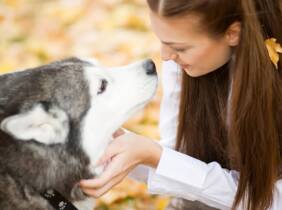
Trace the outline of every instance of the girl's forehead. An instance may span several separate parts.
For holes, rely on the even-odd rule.
[[[184,27],[188,25],[194,27],[195,29],[197,28],[201,28],[201,16],[193,13],[194,14],[190,14],[178,16],[173,16],[169,17],[165,16],[162,16],[156,13],[152,12],[150,12],[150,17],[151,21],[156,21],[159,23],[168,24],[166,25],[175,26],[180,26]]]
[[[160,39],[161,41],[166,42],[178,42],[180,43],[188,41],[187,40],[195,39],[208,35],[203,31],[203,27],[201,25],[201,20],[199,16],[193,15],[189,15],[177,17],[164,17],[151,12],[150,16],[152,29],[155,33]]]

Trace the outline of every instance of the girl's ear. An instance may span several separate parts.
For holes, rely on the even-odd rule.
[[[237,21],[233,23],[232,23],[228,28],[225,34],[225,38],[227,42],[228,45],[232,47],[237,46],[239,44],[241,32],[241,23]]]

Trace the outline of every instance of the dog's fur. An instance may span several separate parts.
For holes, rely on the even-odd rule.
[[[77,183],[82,179],[92,178],[95,174],[95,163],[102,154],[110,140],[113,132],[120,127],[125,120],[133,113],[144,106],[154,94],[157,84],[157,79],[155,67],[151,60],[142,61],[122,67],[106,69],[89,60],[83,60],[76,58],[71,58],[35,68],[8,74],[0,75],[0,121],[1,125],[0,136],[0,210],[54,210],[40,194],[48,189],[55,189],[70,201],[84,201],[86,197],[79,188]]]

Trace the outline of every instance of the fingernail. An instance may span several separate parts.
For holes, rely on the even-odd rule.
[[[82,185],[86,184],[87,182],[87,180],[80,180],[79,184]]]
[[[115,133],[114,132],[112,136],[114,137],[112,138],[116,138],[124,134],[125,133],[122,129],[118,129]]]

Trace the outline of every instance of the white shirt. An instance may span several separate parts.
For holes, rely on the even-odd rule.
[[[162,79],[163,91],[163,96],[161,104],[160,121],[159,125],[161,136],[160,142],[163,147],[163,151],[161,155],[160,161],[156,169],[153,169],[142,165],[133,170],[130,176],[140,181],[148,182],[148,191],[153,194],[167,195],[182,198],[189,200],[198,200],[210,206],[221,209],[231,209],[237,188],[239,175],[238,171],[223,169],[218,162],[212,162],[208,164],[192,157],[173,150],[176,142],[176,133],[179,98],[181,79],[181,72],[176,63],[169,61],[163,63]],[[277,180],[275,187],[273,202],[272,206],[269,210],[282,210],[282,180]],[[239,209],[243,209],[241,206]]]

